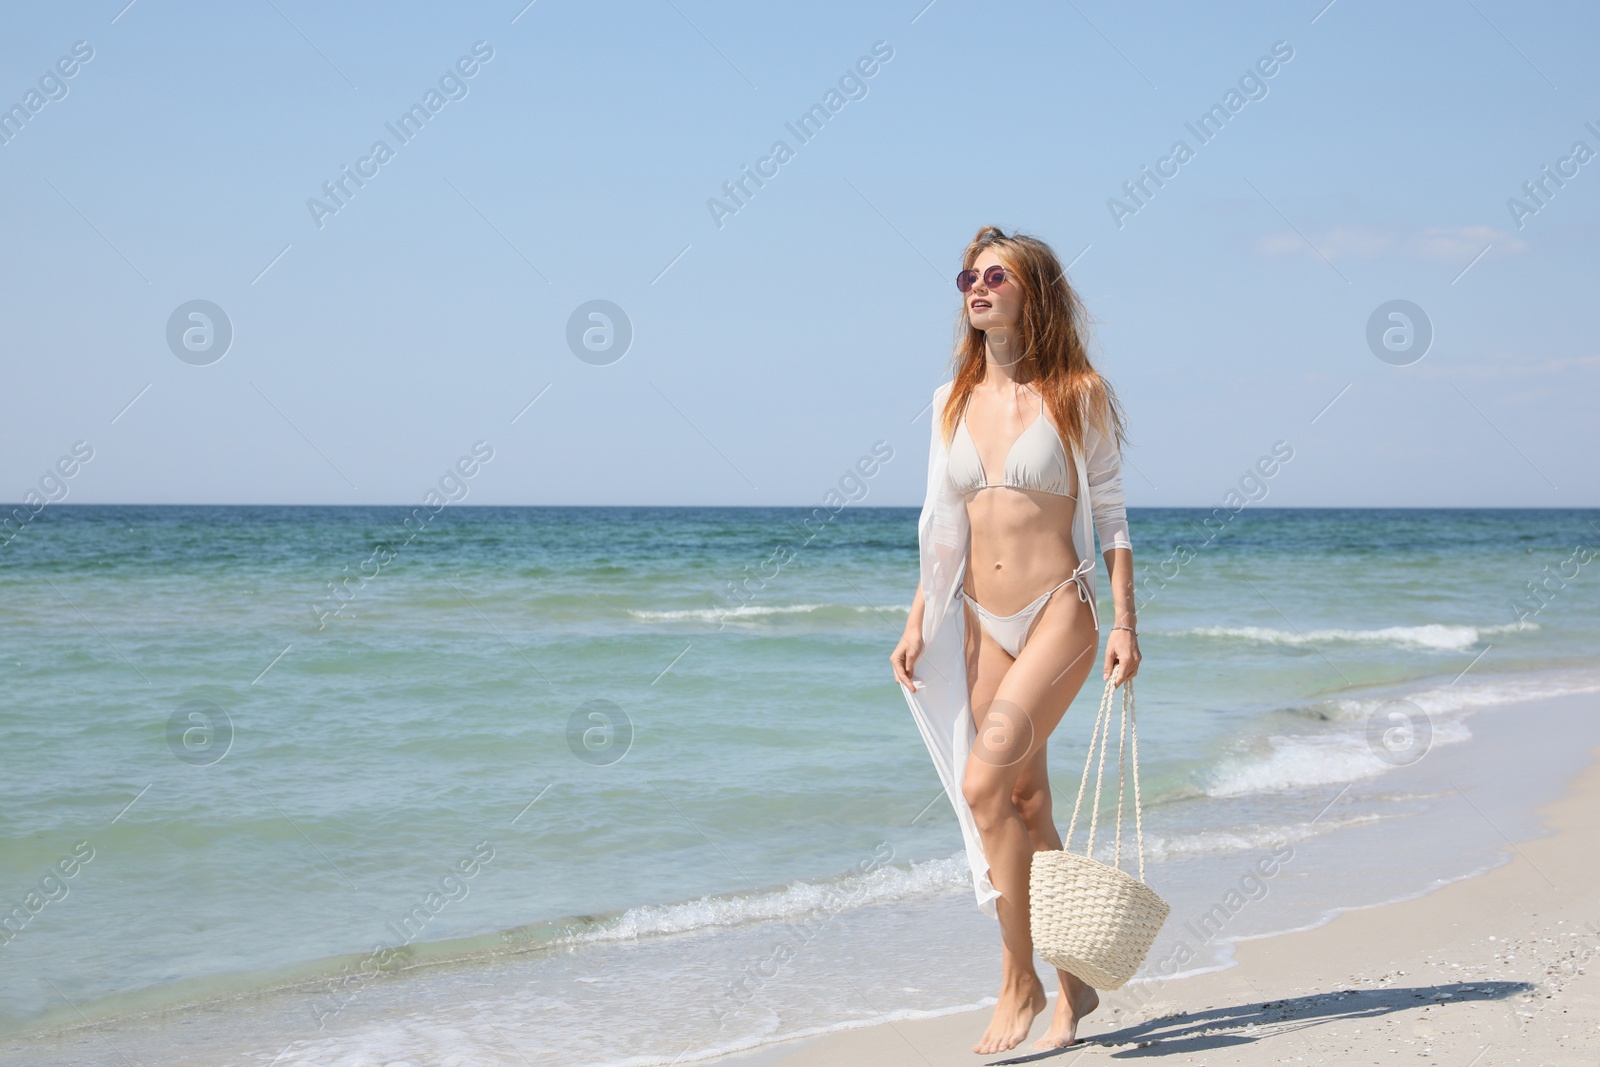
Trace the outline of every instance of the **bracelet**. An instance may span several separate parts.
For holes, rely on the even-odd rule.
[[[1110,628],[1114,630],[1120,629],[1127,630],[1137,636],[1137,633],[1134,627],[1130,626],[1115,625]]]

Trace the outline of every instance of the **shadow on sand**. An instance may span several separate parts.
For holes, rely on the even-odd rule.
[[[1501,1000],[1536,988],[1527,982],[1490,981],[1470,983],[1451,983],[1422,987],[1392,987],[1380,989],[1346,989],[1326,993],[1183,1013],[1175,1013],[1083,1039],[1068,1047],[990,1061],[995,1064],[1022,1064],[1068,1055],[1095,1045],[1119,1049],[1109,1054],[1118,1058],[1182,1056],[1249,1044],[1259,1039],[1336,1020],[1362,1020],[1451,1001]]]

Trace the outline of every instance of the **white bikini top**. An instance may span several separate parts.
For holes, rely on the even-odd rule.
[[[983,488],[1003,486],[1064,496],[1075,500],[1077,484],[1072,465],[1058,431],[1046,416],[1041,394],[1038,416],[1017,437],[1006,456],[1003,481],[991,483],[987,479],[977,449],[968,429],[965,408],[953,436],[948,463],[949,475],[958,492],[965,496]]]

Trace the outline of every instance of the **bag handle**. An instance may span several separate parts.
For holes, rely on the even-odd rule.
[[[1125,791],[1124,760],[1124,740],[1131,732],[1133,773],[1139,880],[1144,882],[1144,863],[1142,833],[1142,802],[1138,769],[1138,750],[1137,727],[1132,678],[1123,683],[1123,696],[1119,735],[1118,790],[1114,866],[1120,868],[1123,795]],[[1078,794],[1064,848],[1070,851],[1096,745],[1100,746],[1100,758],[1096,778],[1096,787],[1085,855],[1092,858],[1112,715],[1111,706],[1116,683],[1114,677],[1106,683],[1093,730]]]

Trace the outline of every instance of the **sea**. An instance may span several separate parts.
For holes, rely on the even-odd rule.
[[[18,1064],[647,1065],[695,1062],[838,1029],[992,1004],[1001,971],[998,927],[976,908],[956,819],[888,663],[917,584],[917,508],[844,507],[835,514],[800,508],[103,506],[49,505],[0,547],[0,1060]],[[1238,940],[1317,925],[1340,911],[1413,896],[1504,863],[1515,843],[1545,832],[1534,807],[1557,797],[1600,740],[1600,510],[1275,509],[1132,509],[1143,664],[1136,682],[1145,877],[1173,910],[1127,998],[1172,976],[1229,966]],[[1066,831],[1101,690],[1096,670],[1048,742],[1057,824]],[[1095,855],[1115,860],[1113,773],[1108,770]],[[1120,845],[1124,870],[1140,857],[1130,797]]]

